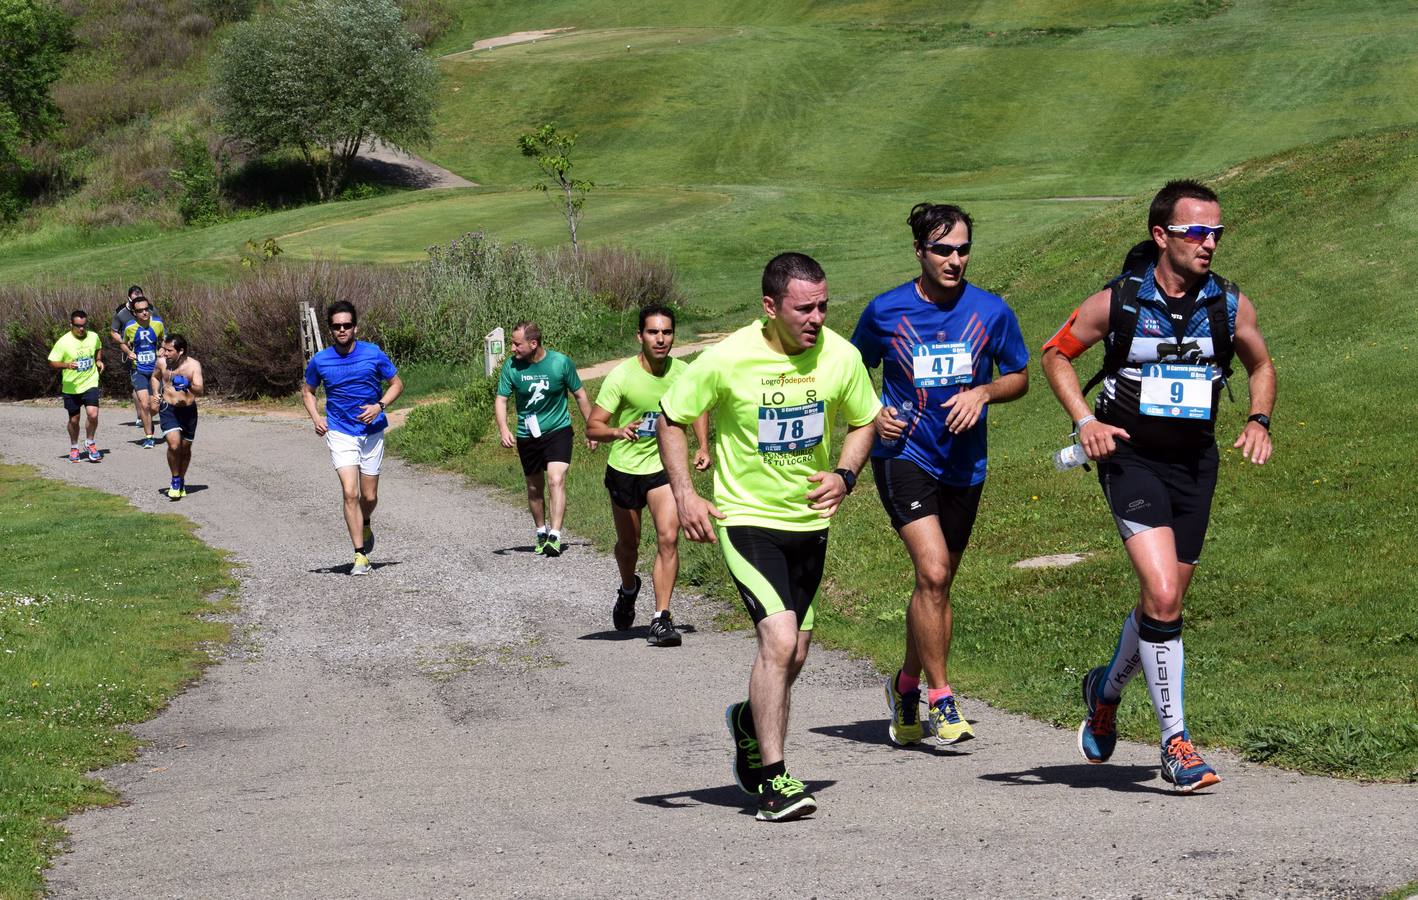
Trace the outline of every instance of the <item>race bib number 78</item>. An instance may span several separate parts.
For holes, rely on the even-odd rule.
[[[821,443],[824,434],[825,416],[825,403],[820,401],[790,407],[760,407],[758,423],[758,448],[760,453],[798,452],[810,449]]]

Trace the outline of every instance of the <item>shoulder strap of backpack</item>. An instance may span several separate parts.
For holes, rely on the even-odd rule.
[[[1213,275],[1222,290],[1220,299],[1208,304],[1208,314],[1214,358],[1222,373],[1223,380],[1229,380],[1232,374],[1232,363],[1234,356],[1234,339],[1229,312],[1230,303],[1239,297],[1239,290],[1234,284],[1219,276]]]
[[[1102,367],[1088,382],[1082,391],[1085,396],[1102,381],[1106,375],[1115,373],[1127,363],[1139,315],[1137,293],[1142,280],[1139,274],[1124,273],[1109,283],[1110,295],[1109,332],[1105,341],[1105,354]]]

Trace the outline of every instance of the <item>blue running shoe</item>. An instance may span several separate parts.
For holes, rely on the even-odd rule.
[[[943,746],[961,742],[974,738],[973,726],[959,714],[953,695],[947,695],[937,700],[930,708],[925,729],[934,737],[937,744]]]
[[[1100,666],[1087,671],[1082,682],[1082,692],[1087,714],[1078,731],[1078,747],[1086,761],[1093,764],[1108,762],[1115,749],[1117,737],[1115,718],[1119,701],[1109,702],[1102,699],[1098,687],[1106,667]]]
[[[1188,793],[1217,784],[1222,780],[1212,767],[1203,761],[1191,742],[1188,733],[1184,730],[1167,741],[1161,750],[1161,774],[1163,779],[1173,785],[1175,790],[1182,793]]]

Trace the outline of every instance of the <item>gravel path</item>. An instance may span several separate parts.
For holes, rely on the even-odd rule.
[[[1178,798],[1163,790],[1152,746],[1121,744],[1112,765],[1092,767],[1078,759],[1073,734],[965,700],[980,738],[953,752],[886,747],[880,681],[866,666],[839,653],[815,651],[797,692],[789,757],[823,804],[816,818],[779,827],[755,822],[731,781],[722,706],[742,693],[754,645],[746,634],[713,632],[708,609],[680,603],[679,620],[695,628],[680,649],[654,650],[643,642],[646,609],[628,641],[607,628],[614,565],[572,536],[567,556],[545,561],[527,551],[528,516],[516,503],[442,474],[390,462],[382,479],[374,575],[350,579],[334,480],[322,445],[306,424],[285,419],[207,416],[201,423],[190,483],[205,486],[175,505],[158,496],[167,479],[160,450],[141,451],[116,407],[103,412],[104,463],[73,465],[63,459],[62,415],[56,404],[1,406],[0,457],[36,464],[45,475],[126,495],[141,509],[184,514],[241,565],[241,610],[226,658],[154,720],[135,729],[150,745],[137,761],[101,773],[124,795],[124,805],[74,816],[70,849],[49,874],[52,896],[85,898],[579,896],[870,896],[902,892],[965,896],[1371,896],[1418,878],[1418,786],[1360,784],[1301,776],[1210,753],[1226,781],[1211,794]]]

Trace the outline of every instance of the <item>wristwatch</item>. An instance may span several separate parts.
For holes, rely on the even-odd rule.
[[[853,490],[857,481],[857,475],[847,468],[837,468],[833,472],[842,478],[846,486],[847,493],[850,494]]]
[[[1259,424],[1269,432],[1271,427],[1271,421],[1268,415],[1257,413],[1249,416],[1246,422],[1255,422]]]

